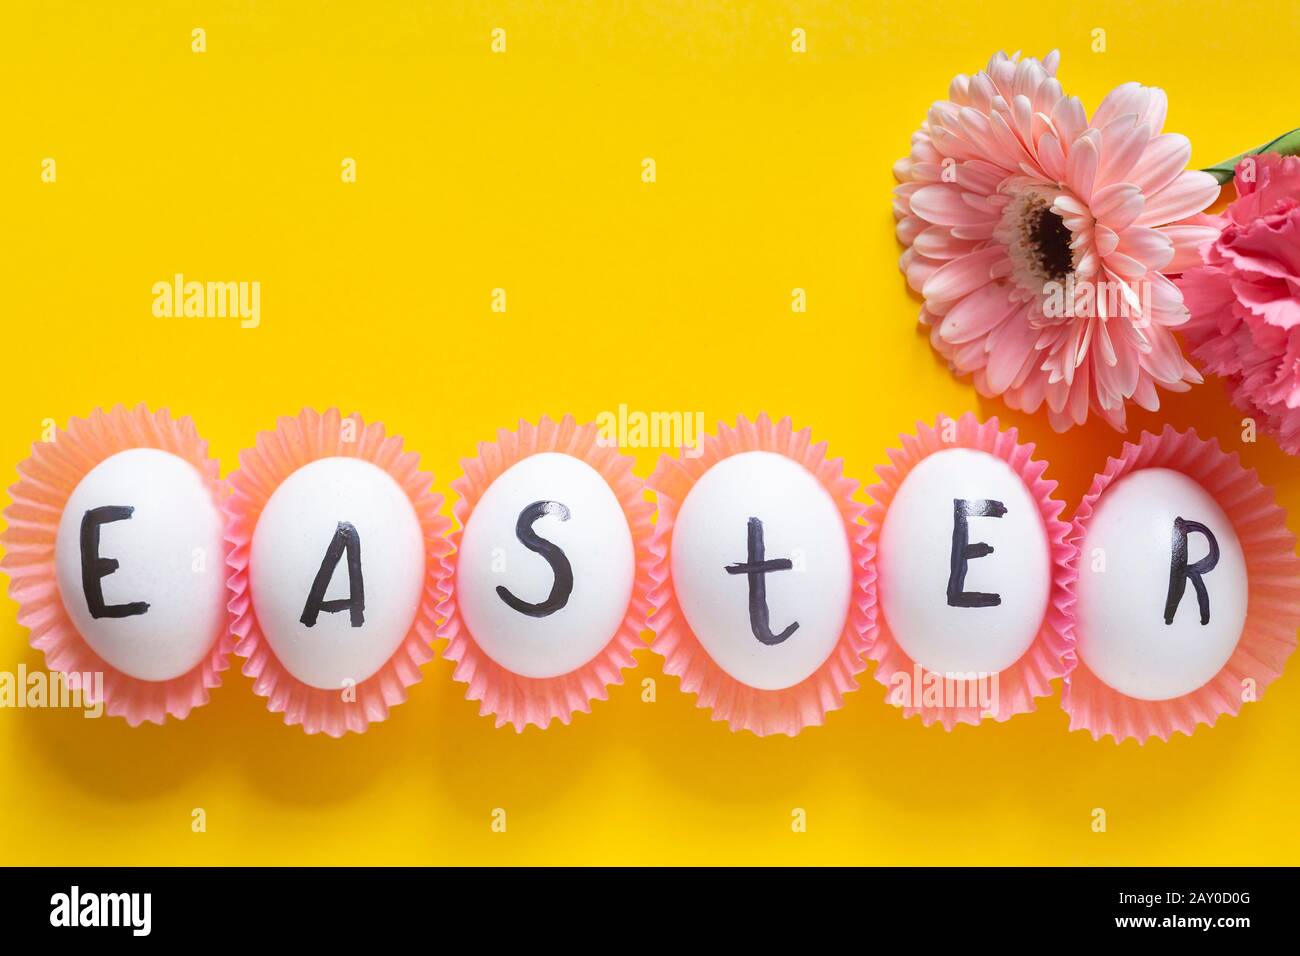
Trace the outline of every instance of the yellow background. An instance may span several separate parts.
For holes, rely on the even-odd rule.
[[[0,17],[0,265],[5,307],[0,464],[8,485],[47,417],[62,423],[99,405],[144,401],[193,417],[227,473],[256,432],[305,405],[356,410],[404,435],[443,492],[477,442],[522,418],[617,409],[703,411],[712,423],[765,409],[810,426],[862,481],[913,421],[973,409],[1015,423],[1049,460],[1069,510],[1122,439],[1099,421],[1060,437],[1045,422],[980,400],[933,357],[895,264],[889,168],[954,72],[975,72],[995,50],[1062,51],[1061,80],[1093,110],[1108,88],[1133,78],[1169,91],[1169,127],[1192,137],[1198,166],[1235,154],[1299,124],[1300,74],[1274,48],[1300,26],[1293,3],[967,3],[903,0],[875,3],[246,3],[6,3]],[[944,731],[901,719],[871,676],[824,725],[787,740],[733,734],[694,705],[647,650],[627,683],[571,726],[516,735],[479,716],[440,658],[389,721],[348,739],[309,738],[270,713],[237,670],[189,720],[139,728],[55,710],[0,712],[0,863],[1300,863],[1295,794],[1300,782],[1300,677],[1297,662],[1261,703],[1192,737],[1140,747],[1071,734],[1055,698],[1005,724]],[[1300,515],[1300,468],[1268,439],[1242,447],[1238,415],[1214,380],[1131,424],[1193,426],[1237,449]],[[179,271],[192,278],[261,281],[262,325],[151,317],[151,285]],[[0,669],[41,666],[7,598],[0,609]],[[791,314],[791,288],[807,289],[808,313]],[[489,32],[504,26],[509,52],[491,54]],[[359,182],[340,182],[342,158],[357,159]],[[191,28],[207,29],[207,53],[191,53]],[[489,311],[494,287],[507,289],[508,313]],[[42,158],[57,159],[57,183],[40,182]],[[658,680],[657,702],[641,703],[642,678]],[[807,30],[808,53],[791,53],[793,28]],[[641,182],[642,158],[656,159],[658,182]],[[808,833],[791,832],[794,807],[807,810]],[[489,829],[495,807],[508,810],[506,834]],[[207,811],[207,833],[190,832],[195,807]],[[1095,807],[1108,811],[1108,832],[1091,831]],[[659,451],[639,451],[639,473],[649,474]],[[1106,30],[1107,52],[1091,52],[1093,28]]]

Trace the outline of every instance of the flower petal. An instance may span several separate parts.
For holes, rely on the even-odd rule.
[[[1120,232],[1126,229],[1138,218],[1145,206],[1145,200],[1139,188],[1131,183],[1119,182],[1102,187],[1093,195],[1090,205],[1092,213],[1096,220],[1105,224],[1115,231]]]
[[[1174,254],[1170,262],[1166,263],[1162,270],[1171,273],[1181,273],[1202,264],[1201,248],[1218,237],[1219,229],[1213,226],[1189,225],[1176,225],[1159,227],[1158,231],[1167,237],[1173,245]]]
[[[981,338],[1005,320],[1020,304],[1012,301],[1006,288],[999,284],[990,283],[964,298],[952,308],[944,319],[939,331],[942,340],[955,345],[959,345]]]
[[[933,184],[922,187],[910,196],[909,200],[911,211],[932,224],[952,226],[987,222],[992,218],[988,212],[976,209],[963,201],[963,190],[952,184]]]
[[[926,280],[922,292],[926,299],[953,300],[969,294],[992,280],[991,269],[995,263],[1006,256],[1006,250],[998,246],[993,246],[947,262]]]
[[[1192,151],[1190,141],[1181,134],[1167,133],[1156,137],[1148,142],[1140,159],[1127,179],[1149,196],[1167,187],[1178,174],[1185,170],[1190,160]]]
[[[1124,116],[1103,128],[1101,158],[1098,174],[1099,181],[1113,183],[1125,181],[1139,160],[1151,138],[1149,127],[1132,116]]]
[[[1100,158],[1098,143],[1100,132],[1094,129],[1089,129],[1071,144],[1067,170],[1067,182],[1075,194],[1088,200],[1092,195]]]
[[[1120,237],[1118,252],[1144,265],[1147,269],[1162,270],[1174,256],[1174,246],[1172,240],[1163,232],[1145,227],[1134,226],[1124,231]]]
[[[1199,213],[1212,204],[1218,196],[1220,189],[1218,182],[1209,173],[1188,170],[1178,175],[1168,186],[1147,198],[1145,208],[1136,221],[1138,225],[1155,226],[1171,223]]]
[[[989,360],[985,369],[987,385],[996,395],[1006,390],[1018,376],[1022,368],[1031,357],[1037,337],[1037,332],[1030,324],[1026,314],[1022,312],[1006,321],[998,328],[998,335],[990,338]]]

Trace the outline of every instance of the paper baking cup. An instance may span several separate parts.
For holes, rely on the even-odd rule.
[[[406,688],[421,679],[420,665],[432,659],[431,642],[436,630],[436,607],[442,595],[442,558],[450,549],[445,537],[450,521],[438,513],[443,498],[429,491],[433,476],[418,470],[419,455],[403,451],[401,437],[387,436],[381,423],[366,424],[358,413],[346,417],[356,424],[345,440],[338,408],[322,413],[306,408],[296,418],[280,417],[275,430],[258,434],[255,446],[240,453],[240,468],[229,477],[231,493],[227,503],[228,585],[233,632],[238,641],[234,651],[245,659],[243,673],[253,679],[255,693],[266,698],[269,711],[283,713],[285,724],[300,725],[306,733],[340,737],[347,732],[364,732],[371,723],[385,720],[391,708],[406,700]],[[410,629],[394,654],[377,672],[355,686],[355,699],[346,700],[340,691],[315,688],[295,678],[277,658],[259,626],[250,590],[249,559],[254,530],[267,502],[280,483],[307,463],[332,456],[363,459],[386,471],[406,493],[422,529],[425,552],[425,578],[420,604]]]
[[[1069,540],[1070,525],[1059,519],[1064,503],[1052,497],[1058,483],[1043,477],[1048,462],[1032,457],[1035,445],[1018,443],[1017,429],[1000,430],[996,417],[982,423],[970,412],[955,421],[941,415],[934,428],[918,422],[916,434],[900,436],[903,447],[886,451],[891,463],[876,469],[881,481],[867,491],[874,501],[868,510],[869,542],[877,550],[884,519],[905,478],[926,456],[957,447],[985,452],[1004,461],[1022,479],[1037,504],[1049,544],[1052,573],[1047,610],[1032,644],[1014,664],[998,673],[998,710],[986,713],[976,705],[957,706],[901,705],[905,717],[919,715],[924,725],[939,723],[948,731],[960,723],[977,724],[986,717],[1001,721],[1035,708],[1035,698],[1051,695],[1053,679],[1068,674],[1075,664],[1070,585],[1074,575],[1074,546]],[[979,700],[974,682],[957,680],[922,668],[900,647],[883,612],[879,616],[877,636],[868,655],[877,662],[875,679],[890,689],[885,698],[889,700],[898,674],[914,685],[916,676],[945,682],[953,700]],[[946,422],[954,437],[948,442],[940,434]]]
[[[682,691],[697,695],[697,706],[711,710],[713,719],[727,721],[732,731],[747,730],[761,736],[776,734],[797,735],[804,727],[823,724],[827,713],[842,706],[844,694],[858,687],[856,676],[867,665],[863,655],[871,642],[875,619],[875,572],[866,528],[858,522],[866,507],[851,499],[859,483],[842,475],[842,460],[825,458],[826,442],[812,444],[810,428],[794,431],[789,417],[773,423],[765,413],[752,422],[740,416],[734,429],[722,423],[716,436],[706,435],[699,457],[663,455],[648,484],[657,495],[658,517],[652,548],[654,554],[651,629],[656,633],[651,648],[664,658],[664,672],[679,677]],[[848,612],[840,638],[825,661],[804,681],[782,690],[763,690],[738,682],[712,659],[689,625],[675,595],[671,569],[670,547],[676,515],[693,485],[715,464],[732,455],[752,451],[772,452],[790,458],[810,472],[829,493],[843,519],[853,566],[853,580]]]
[[[4,513],[8,525],[0,538],[6,555],[0,565],[10,577],[9,594],[19,606],[17,620],[30,630],[30,645],[44,653],[47,669],[68,675],[68,686],[79,687],[83,673],[102,672],[105,713],[125,718],[132,727],[147,721],[161,725],[168,715],[183,720],[193,708],[208,703],[210,690],[220,685],[220,672],[226,669],[233,639],[224,629],[202,661],[182,676],[159,682],[140,680],[111,667],[87,644],[66,611],[58,588],[55,558],[57,532],[63,510],[76,486],[97,464],[120,452],[138,448],[162,449],[186,461],[200,473],[219,509],[223,495],[218,463],[207,456],[207,446],[189,417],[173,420],[165,409],[153,413],[143,403],[130,410],[120,405],[107,412],[97,408],[87,419],[74,419],[50,441],[34,444],[32,455],[17,466],[21,480],[10,488],[11,503]],[[80,687],[87,705],[93,703],[94,687]]]
[[[1167,425],[1160,435],[1144,432],[1137,443],[1125,443],[1119,456],[1109,458],[1105,470],[1095,476],[1090,489],[1076,510],[1072,538],[1080,547],[1089,519],[1108,486],[1135,470],[1156,467],[1180,471],[1196,481],[1214,498],[1232,523],[1245,557],[1249,592],[1246,619],[1235,652],[1216,676],[1191,694],[1154,702],[1129,697],[1103,683],[1082,660],[1065,682],[1061,704],[1070,716],[1070,729],[1088,730],[1096,740],[1109,733],[1117,743],[1133,737],[1141,743],[1153,736],[1166,740],[1175,732],[1189,735],[1202,723],[1212,726],[1221,714],[1237,715],[1243,704],[1242,681],[1253,679],[1258,694],[1280,675],[1287,659],[1295,649],[1297,629],[1300,625],[1300,560],[1295,553],[1296,539],[1286,528],[1285,513],[1253,469],[1243,468],[1236,453],[1225,454],[1215,440],[1202,440],[1193,429],[1182,433]]]
[[[631,532],[635,555],[635,574],[630,602],[620,625],[605,647],[586,664],[568,673],[550,678],[530,678],[510,671],[490,658],[474,639],[456,603],[456,553],[443,561],[448,582],[447,595],[438,610],[443,622],[437,633],[448,640],[442,656],[455,663],[454,679],[467,684],[466,699],[480,701],[479,715],[495,717],[496,726],[512,725],[519,733],[530,723],[545,729],[553,719],[568,724],[574,712],[589,712],[593,701],[607,699],[610,686],[623,683],[622,671],[634,664],[633,650],[645,646],[640,636],[649,606],[653,506],[643,499],[644,484],[632,471],[633,459],[620,453],[616,446],[598,443],[598,429],[594,423],[579,425],[567,414],[558,423],[544,416],[536,426],[521,420],[517,431],[499,430],[496,442],[480,442],[476,458],[462,460],[464,475],[451,484],[460,497],[452,509],[458,526],[450,540],[458,546],[467,522],[479,500],[496,479],[514,464],[539,453],[557,452],[582,460],[605,479],[619,502]]]

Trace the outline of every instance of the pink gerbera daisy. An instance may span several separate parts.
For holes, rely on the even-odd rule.
[[[920,320],[931,327],[931,342],[958,374],[971,374],[981,395],[1002,395],[1009,406],[1030,412],[1047,402],[1053,427],[1060,431],[1085,421],[1090,409],[1123,430],[1127,399],[1153,411],[1159,405],[1156,386],[1182,392],[1201,379],[1181,351],[1172,330],[1189,318],[1180,291],[1167,277],[1199,263],[1198,248],[1217,234],[1213,226],[1186,221],[1214,202],[1220,187],[1210,174],[1186,169],[1192,148],[1185,136],[1162,132],[1168,100],[1162,90],[1128,82],[1108,94],[1090,121],[1077,97],[1066,96],[1054,75],[1059,57],[1055,51],[1042,60],[997,54],[982,73],[955,77],[946,100],[935,102],[912,141],[911,154],[895,164],[897,236],[907,248],[899,261],[911,287],[925,298]]]

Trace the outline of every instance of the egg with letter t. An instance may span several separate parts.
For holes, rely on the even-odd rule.
[[[858,484],[842,475],[840,461],[825,458],[825,443],[811,444],[809,430],[794,431],[788,418],[775,423],[762,415],[705,437],[702,449],[686,449],[677,457],[664,455],[649,482],[658,499],[656,590],[652,596],[654,649],[665,657],[664,671],[680,677],[683,690],[698,694],[698,703],[736,730],[793,735],[809,725],[819,725],[856,683],[872,633],[874,592],[866,529],[857,520],[865,509],[851,498]]]

